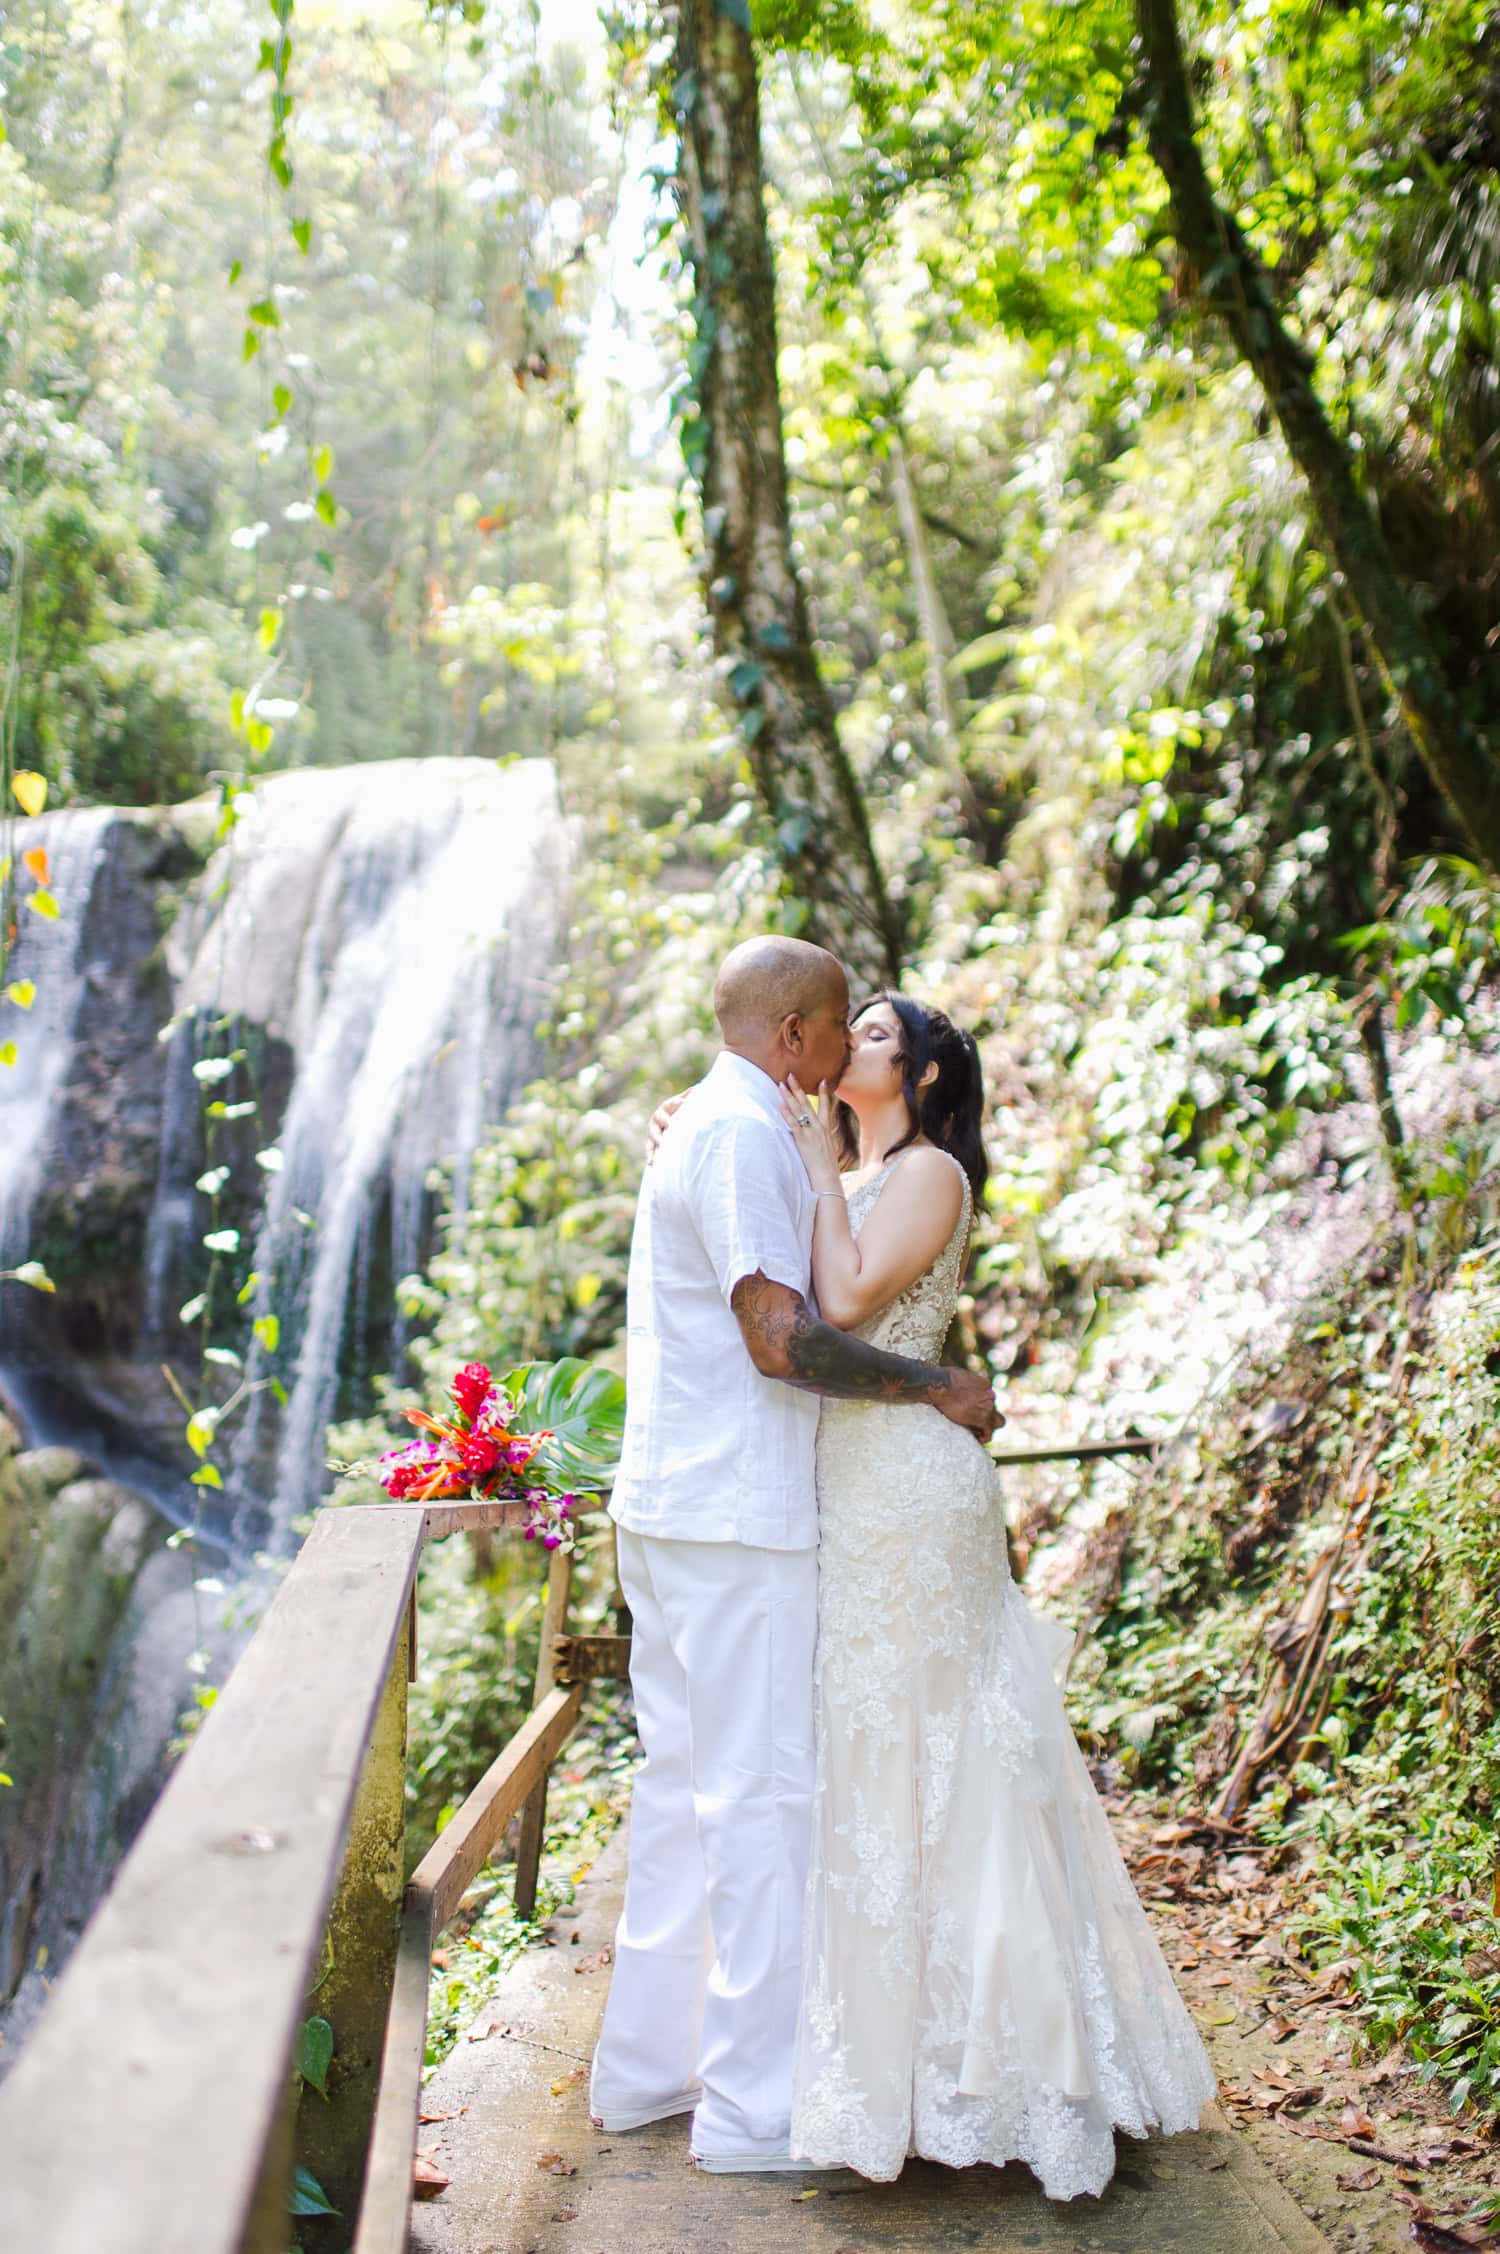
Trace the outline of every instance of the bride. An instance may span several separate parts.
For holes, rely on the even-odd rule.
[[[1071,1732],[1051,1669],[1059,1630],[1032,1614],[1010,1580],[996,1474],[975,1437],[928,1409],[825,1400],[818,1432],[819,1573],[817,1779],[791,2141],[794,2156],[888,2181],[912,2153],[952,2166],[1024,2160],[1054,2199],[1102,2191],[1114,2170],[1113,2132],[1194,2128],[1215,2079],[1129,1879]],[[793,1081],[783,1110],[817,1196],[812,1275],[822,1317],[887,1349],[936,1360],[954,1314],[974,1203],[988,1172],[980,1134],[983,1097],[976,1045],[940,1012],[890,992],[865,1005],[853,1021],[851,1061],[816,1113]]]

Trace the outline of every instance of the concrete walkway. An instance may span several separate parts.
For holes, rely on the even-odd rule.
[[[419,2147],[452,2181],[437,2199],[417,2205],[411,2254],[830,2254],[939,2254],[948,2249],[1043,2250],[1067,2254],[1330,2254],[1325,2240],[1216,2110],[1197,2134],[1141,2144],[1121,2139],[1118,2174],[1103,2199],[1049,2204],[1024,2168],[951,2170],[913,2161],[895,2185],[873,2186],[852,2173],[728,2178],[701,2176],[687,2166],[687,2118],[610,2140],[589,2125],[586,2069],[610,1977],[604,1959],[618,1914],[625,1845],[623,1828],[578,1891],[576,1908],[556,1922],[557,1947],[532,1951],[512,1968],[493,1999],[429,2084],[422,2111],[452,2118],[423,2124]]]

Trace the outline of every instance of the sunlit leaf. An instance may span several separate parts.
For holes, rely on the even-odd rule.
[[[191,1476],[191,1483],[201,1487],[219,1490],[223,1488],[223,1479],[216,1466],[211,1463],[203,1463]]]
[[[27,904],[37,915],[48,921],[57,920],[60,913],[58,904],[53,894],[45,888],[40,888],[28,896]]]
[[[257,1319],[252,1326],[254,1337],[268,1354],[275,1354],[279,1346],[279,1318],[273,1313]]]
[[[47,885],[50,881],[50,865],[47,850],[42,847],[30,848],[22,854],[22,863],[39,885]]]
[[[31,980],[22,979],[10,982],[4,989],[4,997],[23,1010],[30,1010],[35,1000],[37,990],[35,985]]]
[[[56,1286],[42,1263],[35,1260],[28,1260],[10,1272],[14,1279],[34,1289],[47,1294],[55,1294]]]
[[[218,1419],[217,1413],[210,1408],[193,1413],[184,1427],[184,1435],[189,1446],[197,1456],[204,1457],[214,1441]]]
[[[39,815],[46,806],[48,795],[48,784],[45,777],[31,770],[21,769],[12,778],[12,792],[25,813],[32,816]]]
[[[574,1356],[551,1363],[525,1364],[507,1373],[501,1381],[505,1390],[521,1401],[525,1426],[552,1430],[555,1436],[536,1461],[546,1484],[558,1489],[608,1483],[616,1468],[624,1421],[624,1382],[615,1374]]]

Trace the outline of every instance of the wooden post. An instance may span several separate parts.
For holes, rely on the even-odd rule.
[[[573,1553],[560,1548],[552,1553],[543,1614],[533,1707],[539,1706],[555,1685],[554,1639],[565,1632],[572,1582]],[[545,1772],[523,1807],[518,1847],[514,1897],[518,1914],[529,1919],[534,1914],[546,1815],[548,1776]]]
[[[310,2248],[349,2244],[365,2172],[368,2142],[377,2099],[381,2056],[394,1976],[404,1881],[405,1771],[409,1632],[397,1641],[363,1765],[341,1874],[329,1914],[325,1975],[308,1997],[305,2016],[325,2018],[334,2032],[326,2098],[310,2087],[303,2090],[298,2123],[299,2153],[343,2219],[304,2227],[301,2241]]]
[[[288,2203],[294,2163],[294,2127],[297,2108],[296,2094],[289,2078],[262,2160],[260,2175],[237,2254],[283,2254],[292,2240]]]

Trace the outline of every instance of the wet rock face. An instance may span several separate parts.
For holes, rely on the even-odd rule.
[[[23,1451],[14,1422],[0,1415],[0,1769],[13,1780],[0,1788],[0,2024],[7,2038],[0,2065],[45,1998],[47,1968],[56,1971],[155,1798],[176,1718],[190,1699],[194,1594],[191,1556],[164,1548],[168,1527],[139,1495],[96,1476],[77,1452],[60,1446]]]
[[[82,974],[66,1085],[54,1121],[48,1163],[32,1214],[30,1256],[41,1259],[58,1285],[67,1330],[81,1351],[119,1345],[140,1327],[146,1237],[158,1179],[166,1055],[157,1035],[173,1010],[172,993],[163,954],[164,932],[206,857],[206,840],[194,841],[191,824],[166,813],[114,821],[109,827],[80,935]]]

